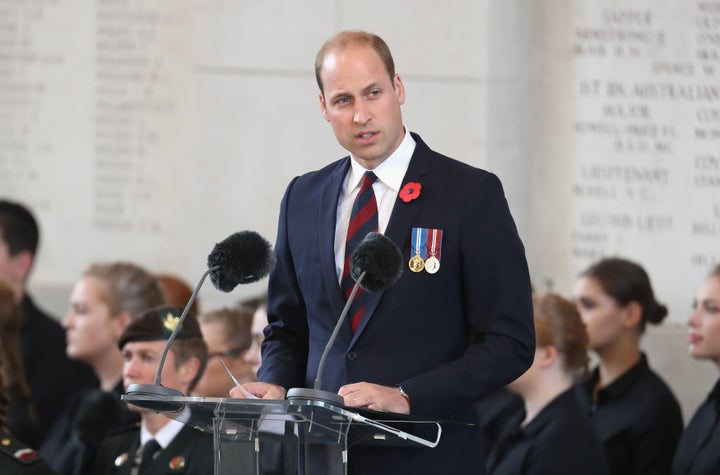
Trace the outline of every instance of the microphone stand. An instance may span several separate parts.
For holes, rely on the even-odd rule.
[[[344,406],[344,398],[338,394],[320,389],[321,388],[322,374],[326,359],[332,346],[339,333],[343,323],[360,287],[360,284],[366,275],[366,271],[362,271],[355,283],[342,311],[334,329],[327,343],[319,363],[316,377],[313,389],[305,388],[292,388],[288,390],[286,399],[291,400],[295,399],[318,400],[341,406]]]
[[[182,325],[206,278],[213,271],[217,270],[222,266],[218,265],[210,268],[205,272],[194,290],[185,307],[163,350],[159,363],[155,379],[153,384],[131,384],[125,394],[135,396],[148,396],[165,398],[176,397],[183,397],[186,395],[175,389],[165,387],[161,385],[161,375],[168,352],[177,335],[182,327]],[[184,404],[158,400],[157,403],[153,402],[144,403],[143,407],[150,408],[159,411],[178,412],[184,408]]]

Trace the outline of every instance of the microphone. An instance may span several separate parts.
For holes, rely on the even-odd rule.
[[[253,231],[242,231],[233,234],[215,245],[207,259],[208,269],[201,278],[183,310],[173,331],[167,341],[160,359],[155,379],[153,384],[133,384],[129,386],[126,395],[131,396],[142,396],[161,397],[156,401],[143,401],[143,407],[160,412],[165,411],[179,412],[183,407],[183,403],[173,403],[162,399],[170,397],[185,397],[181,391],[161,386],[161,375],[167,354],[180,329],[207,276],[218,290],[226,293],[231,291],[239,284],[253,283],[260,280],[269,274],[274,268],[276,262],[271,244],[257,233]]]
[[[345,400],[338,394],[320,389],[322,382],[322,375],[326,359],[338,335],[352,303],[359,289],[374,293],[380,292],[395,283],[401,276],[403,267],[402,262],[402,254],[393,241],[384,235],[376,232],[372,232],[367,235],[351,255],[350,264],[351,268],[350,273],[355,283],[331,335],[325,347],[319,363],[313,389],[305,388],[291,388],[288,392],[286,398],[290,400],[295,399],[301,399],[320,400],[342,406]]]

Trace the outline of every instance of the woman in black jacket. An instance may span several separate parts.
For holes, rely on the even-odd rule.
[[[572,389],[575,378],[587,370],[587,337],[584,326],[573,304],[555,294],[548,294],[535,302],[536,351],[533,363],[526,373],[509,385],[509,389],[519,394],[523,398],[525,410],[510,419],[497,444],[493,446],[488,458],[488,473],[492,475],[607,475],[608,471],[602,448],[586,416],[579,407]]]
[[[575,283],[574,295],[579,312],[587,328],[590,347],[598,357],[599,364],[588,378],[576,386],[576,394],[583,409],[588,414],[605,451],[612,475],[670,475],[672,459],[683,425],[679,404],[669,387],[649,366],[646,358],[640,349],[640,339],[647,323],[659,324],[667,314],[667,308],[656,301],[647,273],[640,265],[624,259],[612,258],[599,261],[586,270]]]
[[[713,475],[720,472],[720,379],[698,409],[680,439],[673,463],[673,475]],[[688,338],[690,355],[697,359],[708,359],[720,368],[720,264],[711,273],[699,287],[694,302],[693,311],[688,320],[689,333]]]
[[[100,384],[78,389],[52,428],[39,451],[48,460],[59,475],[90,475],[96,448],[110,431],[140,420],[138,415],[127,408],[120,398],[124,391],[122,378],[123,358],[118,346],[119,337],[126,326],[146,310],[164,304],[165,298],[156,277],[138,265],[126,262],[94,263],[83,274],[74,287],[70,299],[69,309],[62,323],[65,330],[67,343],[66,352],[70,359],[83,362],[91,366]]]

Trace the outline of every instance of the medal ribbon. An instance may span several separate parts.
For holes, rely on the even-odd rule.
[[[442,239],[443,229],[431,229],[432,235],[431,246],[429,249],[429,255],[436,258],[436,259],[440,260],[440,256],[442,244]]]
[[[411,258],[418,254],[423,260],[427,257],[426,246],[428,233],[428,229],[422,228],[413,228],[412,233],[414,243],[412,247],[411,254]]]

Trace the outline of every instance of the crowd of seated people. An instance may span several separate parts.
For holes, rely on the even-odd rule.
[[[661,324],[668,312],[655,296],[649,275],[640,264],[618,256],[595,262],[581,273],[565,298],[558,294],[539,295],[535,301],[536,357],[530,369],[510,385],[478,402],[487,458],[488,474],[667,474],[682,475],[720,473],[720,381],[685,426],[676,396],[640,348],[646,326]],[[18,203],[0,199],[0,306],[2,355],[0,377],[0,433],[11,445],[32,451],[36,473],[78,475],[110,472],[124,454],[127,463],[139,464],[146,441],[159,438],[153,461],[169,447],[197,465],[200,474],[212,468],[212,458],[184,452],[185,428],[121,402],[120,397],[130,382],[152,382],[153,364],[140,364],[142,354],[157,354],[169,335],[157,326],[168,313],[179,315],[193,291],[181,277],[165,273],[154,274],[131,262],[101,262],[90,265],[74,285],[64,319],[53,318],[38,306],[26,290],[38,247],[40,230],[30,210]],[[186,395],[209,397],[242,397],[236,385],[257,380],[264,329],[268,324],[265,294],[231,306],[201,311],[198,299],[191,307],[183,339],[202,343],[191,357],[182,356],[172,364],[177,373],[168,377]],[[700,283],[688,322],[690,356],[720,364],[720,265]],[[189,437],[196,448],[211,447],[212,439]],[[13,460],[0,449],[0,469]],[[592,355],[595,367],[587,369],[588,355]]]

